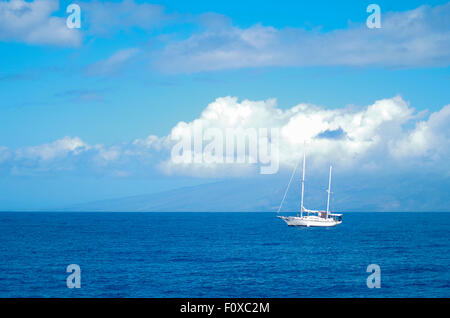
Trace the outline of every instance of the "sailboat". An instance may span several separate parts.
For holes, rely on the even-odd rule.
[[[282,216],[278,215],[281,209],[282,205],[284,201],[291,182],[294,175],[297,167],[295,168],[290,180],[282,201],[277,213],[277,217],[283,220],[290,226],[317,227],[330,227],[335,226],[342,223],[342,214],[334,213],[330,213],[330,200],[331,188],[332,166],[330,165],[329,175],[328,194],[327,206],[326,211],[314,210],[306,209],[303,203],[304,193],[305,175],[306,153],[304,151],[303,160],[302,183],[301,192],[301,196],[300,217],[297,213],[297,216]]]

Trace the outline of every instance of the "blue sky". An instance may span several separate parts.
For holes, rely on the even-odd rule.
[[[382,28],[370,30],[365,26],[367,1],[161,1],[99,1],[75,2],[81,6],[82,29],[67,29],[65,8],[73,1],[36,0],[27,2],[0,0],[0,151],[0,210],[38,208],[159,191],[224,179],[222,174],[194,175],[180,171],[168,173],[158,168],[167,155],[146,147],[151,159],[116,159],[136,141],[151,135],[163,138],[181,121],[190,122],[199,117],[209,104],[221,97],[234,96],[240,100],[261,101],[276,98],[278,108],[285,111],[301,103],[307,103],[331,110],[368,107],[378,101],[399,96],[402,101],[393,103],[410,116],[392,130],[397,143],[390,148],[394,159],[382,165],[387,174],[402,160],[415,163],[404,175],[414,174],[414,169],[428,169],[444,174],[443,185],[448,185],[448,142],[442,143],[448,135],[448,118],[444,106],[450,104],[450,45],[449,4],[445,1],[376,1],[381,8]],[[35,154],[41,151],[54,151],[62,143],[52,144],[66,137],[80,139],[79,150],[65,150],[47,160]],[[421,150],[405,148],[405,153],[417,153],[413,159],[393,151],[397,147],[416,147],[421,121],[427,125],[425,137],[434,139],[425,145],[420,141]],[[112,149],[121,153],[107,163],[98,163],[94,156]],[[367,164],[368,151],[355,165]],[[382,146],[369,151],[388,151]],[[426,162],[441,167],[434,170]],[[378,157],[371,155],[371,160],[379,162]]]

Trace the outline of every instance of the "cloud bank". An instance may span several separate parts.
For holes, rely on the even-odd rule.
[[[322,169],[329,164],[337,166],[340,170],[354,173],[358,171],[378,171],[386,173],[393,171],[411,171],[422,169],[438,172],[450,177],[450,166],[448,162],[450,155],[450,105],[445,106],[440,110],[430,114],[417,113],[400,96],[379,100],[365,107],[346,107],[330,109],[310,104],[299,104],[287,109],[278,108],[275,99],[263,101],[239,100],[235,97],[224,97],[218,98],[206,107],[197,119],[191,122],[178,122],[167,136],[150,135],[145,138],[138,138],[134,142],[111,145],[91,145],[77,137],[66,137],[47,144],[17,149],[0,148],[0,170],[4,173],[24,174],[37,172],[46,173],[62,170],[80,170],[109,175],[127,176],[156,170],[163,174],[186,175],[197,177],[228,177],[259,173],[253,163],[204,163],[178,164],[173,162],[170,156],[171,150],[175,143],[174,137],[191,133],[196,125],[200,124],[205,128],[213,128],[225,131],[231,128],[245,130],[249,128],[278,128],[280,132],[279,145],[280,168],[291,168],[302,157],[305,140],[308,154],[308,165],[310,169]]]
[[[156,27],[175,20],[175,15],[164,14],[164,6],[142,3],[137,3],[132,0],[126,0],[119,2],[102,2],[98,1],[86,2],[77,2],[81,9],[82,29],[71,29],[66,26],[67,13],[65,8],[60,8],[63,13],[59,13],[59,0],[36,0],[32,1],[16,0],[0,0],[0,41],[8,41],[19,42],[36,45],[46,45],[76,47],[82,45],[83,35],[104,37],[116,32],[137,28],[148,31]]]
[[[417,114],[400,96],[393,98],[378,100],[374,104],[357,109],[347,107],[331,109],[309,104],[300,104],[285,110],[278,108],[275,100],[259,101],[244,100],[240,102],[234,97],[219,98],[208,106],[197,119],[189,123],[181,122],[174,127],[169,135],[162,139],[151,135],[147,141],[148,147],[161,147],[161,143],[171,145],[170,141],[175,137],[192,132],[198,124],[205,128],[212,127],[224,130],[228,128],[240,129],[255,128],[278,128],[280,132],[279,147],[280,165],[285,166],[293,166],[302,156],[305,141],[311,167],[321,167],[332,163],[345,170],[358,169],[374,170],[387,168],[391,169],[396,166],[423,167],[438,167],[450,173],[447,158],[449,158],[450,123],[450,105],[443,107],[440,111],[433,113],[426,119],[419,118],[425,114]],[[213,172],[221,171],[228,175],[230,171],[229,164],[213,164],[204,165],[198,164],[182,165],[166,160],[161,166],[165,172],[201,175],[209,175]]]
[[[6,41],[23,42],[29,44],[67,46],[77,46],[81,44],[82,37],[80,32],[75,29],[69,29],[66,25],[66,18],[53,16],[53,15],[59,8],[59,2],[56,0],[42,0],[30,2],[22,0],[11,0],[9,1],[0,1],[0,41]]]
[[[410,11],[387,13],[382,13],[382,29],[369,29],[364,23],[352,24],[348,28],[329,32],[311,31],[295,28],[278,29],[260,24],[247,28],[234,27],[225,17],[214,17],[215,24],[207,23],[205,31],[192,35],[184,40],[171,42],[158,54],[154,62],[154,67],[167,72],[175,73],[182,72],[187,73],[251,67],[284,66],[370,66],[393,67],[444,66],[450,65],[450,3],[440,6],[422,6]]]
[[[154,46],[136,44],[134,49],[144,52],[152,68],[166,73],[191,73],[243,68],[281,66],[343,66],[412,67],[449,66],[450,61],[450,3],[438,6],[422,6],[406,12],[382,12],[382,27],[378,29],[368,29],[364,22],[350,24],[347,28],[324,32],[317,29],[310,30],[288,27],[280,29],[259,24],[246,28],[233,25],[228,17],[213,13],[195,15],[166,13],[163,6],[126,0],[119,2],[79,2],[82,12],[82,30],[67,28],[65,22],[67,15],[55,16],[60,8],[57,0],[37,0],[30,2],[22,0],[1,0],[0,5],[0,41],[12,41],[38,45],[81,46],[84,37],[106,37],[125,31],[136,29],[147,39],[158,39],[160,45]],[[155,28],[178,24],[194,25],[204,31],[192,31],[182,40],[175,29],[165,36],[157,37],[152,33]],[[99,62],[91,67],[101,69],[91,74],[107,74],[109,63],[123,55],[130,48],[121,48],[108,59]],[[132,54],[125,59],[137,58]],[[119,65],[119,61],[110,67]]]

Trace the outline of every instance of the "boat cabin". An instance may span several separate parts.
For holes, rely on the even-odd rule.
[[[328,215],[336,221],[341,222],[342,220],[342,214],[335,214],[331,213]]]

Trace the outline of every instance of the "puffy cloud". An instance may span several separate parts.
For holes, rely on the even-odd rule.
[[[169,145],[167,138],[161,138],[155,135],[150,135],[143,139],[138,139],[134,140],[132,144],[137,147],[140,148],[145,148],[149,149],[151,148],[155,150],[159,151],[165,146]]]
[[[177,137],[195,134],[196,127],[202,127],[204,132],[209,128],[221,129],[226,137],[226,130],[231,129],[245,134],[249,128],[258,130],[266,128],[271,129],[275,128],[279,130],[279,159],[281,165],[294,165],[302,155],[305,141],[310,160],[316,165],[333,162],[346,167],[352,167],[363,162],[368,166],[373,166],[379,158],[392,157],[390,152],[386,153],[387,144],[402,135],[403,130],[402,126],[414,118],[413,114],[414,110],[400,97],[380,100],[369,106],[356,110],[348,108],[329,109],[309,104],[300,104],[285,110],[278,108],[274,99],[263,101],[253,101],[245,100],[240,103],[236,97],[222,97],[208,105],[198,118],[189,123],[181,122],[174,127],[169,135],[165,137],[165,145],[173,146]],[[174,173],[203,174],[207,175],[221,170],[226,174],[230,173],[230,164],[210,164],[201,163],[183,164],[175,163],[169,159],[162,164],[164,171]],[[326,136],[328,132],[339,131],[339,138]],[[193,156],[197,151],[202,152],[204,148],[195,149],[192,145]],[[242,173],[244,165],[235,164],[240,167],[238,172]],[[434,121],[432,116],[429,121]],[[245,167],[251,168],[252,164]]]
[[[109,163],[109,162],[116,161],[120,156],[122,151],[120,147],[116,146],[109,147],[105,147],[101,145],[98,145],[94,147],[97,152],[96,157],[95,156],[96,161],[103,165],[105,165]]]
[[[173,127],[168,135],[160,137],[153,135],[127,143],[112,145],[90,145],[77,137],[66,137],[47,144],[13,150],[0,146],[0,162],[2,167],[9,166],[19,171],[21,166],[31,169],[50,170],[64,170],[65,164],[72,169],[88,169],[96,173],[126,176],[136,173],[140,174],[157,169],[167,174],[177,174],[204,177],[239,176],[243,174],[259,173],[257,169],[268,162],[261,162],[261,153],[251,156],[249,142],[241,159],[238,154],[229,155],[225,141],[219,144],[223,151],[219,151],[223,161],[206,161],[205,150],[212,142],[211,136],[200,135],[201,147],[197,148],[192,142],[187,149],[192,158],[199,157],[200,161],[175,162],[171,154],[181,137],[192,135],[201,127],[201,132],[222,132],[221,138],[227,138],[227,131],[232,130],[235,136],[257,141],[259,149],[264,136],[256,135],[256,140],[247,132],[253,128],[259,135],[263,129],[277,129],[279,139],[276,135],[268,137],[268,153],[278,148],[279,167],[292,167],[302,158],[304,143],[306,142],[309,169],[319,169],[325,171],[324,166],[331,163],[343,171],[362,171],[412,169],[425,167],[450,174],[448,159],[450,155],[450,104],[424,118],[418,118],[413,109],[400,96],[379,100],[365,107],[346,107],[330,109],[311,104],[299,104],[287,109],[278,108],[275,98],[264,101],[239,100],[235,97],[219,97],[204,109],[198,118],[190,122],[180,122]]]
[[[70,137],[65,137],[51,143],[35,146],[23,148],[16,151],[15,156],[18,159],[34,159],[46,161],[52,160],[56,158],[64,157],[70,154],[78,155],[84,151],[88,150],[90,147],[79,138],[77,137],[72,138]]]
[[[81,42],[81,35],[77,29],[69,29],[66,25],[66,18],[53,16],[53,13],[59,9],[59,2],[56,0],[42,0],[29,2],[22,0],[11,0],[9,1],[0,1],[0,40],[23,42],[30,44],[66,46],[78,46]]]
[[[168,43],[164,50],[158,54],[154,63],[156,67],[168,72],[191,72],[212,71],[248,67],[281,66],[321,66],[326,65],[407,67],[412,66],[447,66],[450,62],[450,3],[442,6],[422,6],[411,11],[382,14],[382,29],[368,29],[365,24],[351,25],[347,29],[335,30],[327,33],[291,28],[279,29],[269,26],[257,25],[247,28],[239,28],[227,23],[209,24],[204,32],[194,34],[185,40]]]
[[[389,143],[391,153],[398,159],[410,158],[429,159],[434,161],[441,160],[448,166],[447,162],[450,157],[450,105],[447,105],[437,112],[431,114],[428,120],[418,122],[413,130],[407,133],[402,137]]]
[[[59,0],[36,0],[32,1],[18,0],[0,0],[0,41],[13,41],[41,45],[74,46],[80,45],[83,37],[81,32],[77,29],[71,29],[66,26],[67,15],[64,8],[64,17],[55,16],[59,9]],[[111,33],[136,27],[141,29],[148,30],[174,20],[176,16],[164,13],[164,6],[142,3],[137,3],[132,0],[125,0],[120,2],[102,2],[98,1],[86,2],[77,2],[81,9],[82,21],[82,28],[88,35],[103,36]]]

